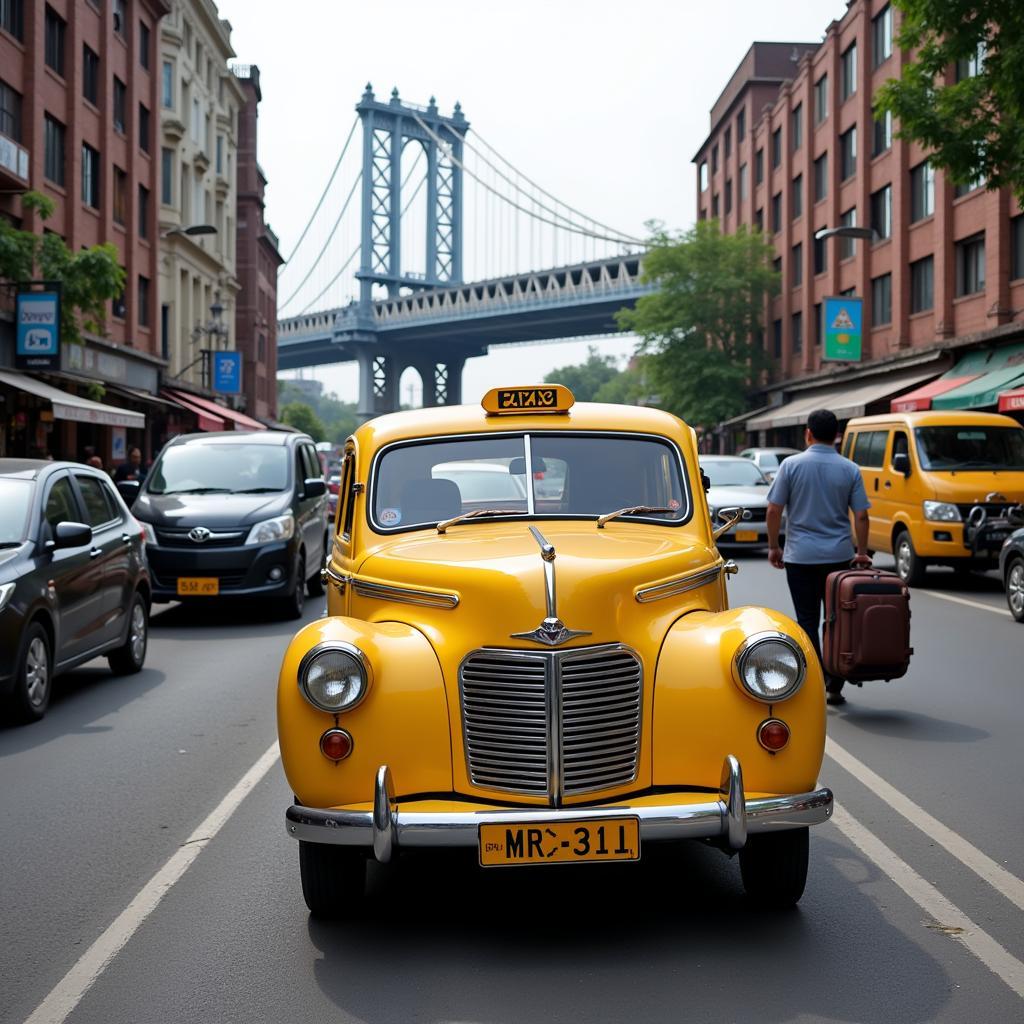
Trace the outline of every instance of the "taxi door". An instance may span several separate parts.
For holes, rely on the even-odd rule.
[[[914,460],[906,428],[893,428],[885,453],[883,470],[880,474],[881,486],[878,499],[879,507],[879,518],[887,523],[885,537],[886,543],[884,549],[889,550],[891,546],[892,527],[899,515],[910,513],[913,520],[913,503],[911,492],[915,487],[915,483],[912,479]],[[898,454],[906,454],[911,462],[911,477],[907,477],[893,468],[894,457]]]
[[[868,498],[871,503],[869,511],[869,547],[874,550],[890,551],[890,525],[887,518],[891,511],[883,497],[881,485],[885,467],[885,460],[891,430],[888,426],[878,429],[860,429],[854,439],[852,458],[860,469]]]

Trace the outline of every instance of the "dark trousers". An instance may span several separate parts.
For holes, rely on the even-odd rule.
[[[796,564],[786,561],[785,566],[787,580],[798,623],[807,633],[821,662],[820,631],[827,576],[832,572],[849,568],[849,562],[818,564]],[[825,674],[825,680],[827,691],[837,693],[842,690],[844,680]]]

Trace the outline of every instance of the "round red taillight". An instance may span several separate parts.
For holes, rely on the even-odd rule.
[[[788,743],[790,736],[790,729],[786,723],[777,719],[768,719],[759,725],[757,735],[758,741],[762,747],[771,752],[776,752],[783,749]]]
[[[320,748],[325,757],[336,762],[343,760],[350,754],[353,748],[353,739],[345,730],[333,728],[324,733],[320,740]]]

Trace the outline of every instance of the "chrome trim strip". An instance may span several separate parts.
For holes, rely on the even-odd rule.
[[[661,584],[639,588],[635,592],[635,598],[638,603],[648,603],[681,594],[701,587],[718,579],[724,567],[722,562],[710,569],[703,570],[678,577]]]
[[[524,445],[526,469],[526,478],[527,514],[532,517],[536,514],[534,490],[532,443],[530,435],[528,433],[524,435]]]
[[[339,593],[343,592],[345,587],[351,580],[351,578],[336,572],[329,562],[322,571],[322,576],[329,582],[334,584]]]
[[[374,802],[372,817],[372,844],[375,858],[382,864],[391,861],[395,844],[397,805],[394,798],[394,788],[392,776],[386,764],[379,768],[376,776]]]
[[[430,607],[455,608],[460,604],[460,598],[456,593],[420,590],[363,580],[356,576],[351,576],[348,580],[355,592],[361,596]]]
[[[747,836],[747,818],[741,766],[737,758],[730,754],[724,759],[720,787],[720,794],[726,808],[726,833],[730,849],[737,851],[745,847]]]

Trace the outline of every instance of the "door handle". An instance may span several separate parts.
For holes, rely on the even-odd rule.
[[[132,540],[131,536],[126,533],[122,533],[121,538],[122,542],[126,544],[130,544]]]
[[[90,558],[96,558],[102,554],[102,549],[95,547],[89,550]]]
[[[878,478],[874,478],[874,490],[877,491],[879,483]]]

